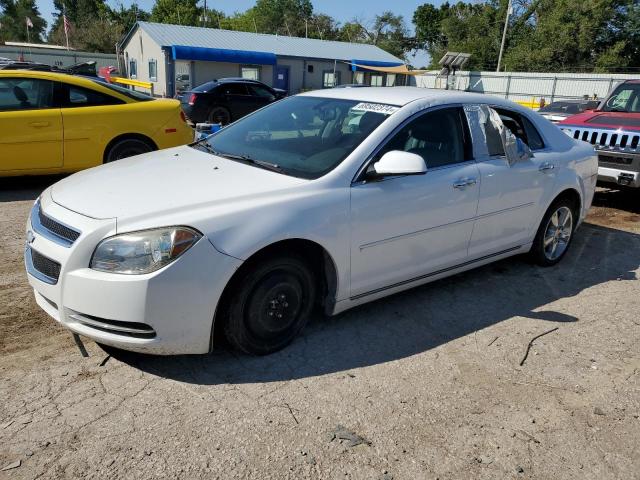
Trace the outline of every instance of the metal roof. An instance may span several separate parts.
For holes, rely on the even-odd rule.
[[[136,26],[142,29],[159,45],[165,47],[177,46],[202,47],[246,51],[252,51],[270,52],[280,56],[345,60],[361,59],[372,61],[404,63],[403,61],[378,47],[373,45],[284,36],[217,29],[146,22],[139,21],[120,44],[124,47],[135,30]]]

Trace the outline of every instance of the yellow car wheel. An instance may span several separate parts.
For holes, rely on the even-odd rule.
[[[107,163],[125,158],[141,154],[150,152],[156,149],[150,142],[140,138],[125,138],[115,142],[109,147],[105,155],[104,163]]]

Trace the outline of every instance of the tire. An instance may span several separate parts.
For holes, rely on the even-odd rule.
[[[567,198],[562,198],[555,201],[549,208],[545,214],[534,239],[532,248],[530,252],[530,257],[536,264],[546,267],[556,265],[565,255],[569,249],[575,229],[577,219],[576,210],[576,206],[573,201]]]
[[[230,111],[226,108],[221,106],[214,106],[209,112],[207,116],[207,122],[212,123],[218,123],[223,126],[227,125],[227,124],[231,123],[231,115]]]
[[[111,146],[105,156],[104,164],[125,158],[153,151],[154,147],[147,142],[141,139],[131,138],[127,138],[118,141]]]
[[[290,255],[267,259],[244,272],[234,283],[233,293],[226,312],[225,327],[225,335],[230,344],[238,350],[253,355],[266,355],[277,351],[288,345],[304,328],[314,308],[316,297],[316,282],[313,274],[307,263],[301,257]]]

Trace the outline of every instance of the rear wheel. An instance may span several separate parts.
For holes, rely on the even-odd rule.
[[[532,249],[530,253],[533,260],[538,264],[542,266],[551,266],[557,264],[564,256],[568,250],[573,237],[576,222],[575,205],[568,199],[560,199],[553,203],[544,216],[533,243]]]
[[[234,284],[238,287],[229,302],[225,327],[226,338],[234,347],[246,353],[257,355],[265,355],[281,349],[290,343],[305,326],[315,304],[316,286],[314,275],[306,262],[298,256],[282,256],[266,260],[244,272]]]
[[[209,123],[217,123],[223,126],[229,124],[231,121],[231,115],[228,109],[224,107],[218,106],[214,106],[208,115],[207,119]]]
[[[126,138],[118,141],[111,146],[105,156],[105,163],[107,163],[129,157],[153,151],[154,147],[144,140],[135,138]]]

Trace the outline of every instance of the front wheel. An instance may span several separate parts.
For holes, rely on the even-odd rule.
[[[299,256],[282,256],[266,260],[252,268],[247,269],[234,284],[237,288],[229,304],[225,326],[226,337],[232,346],[246,353],[256,355],[264,355],[280,350],[289,344],[305,326],[315,304],[316,292],[316,284],[314,276],[307,263]]]
[[[530,254],[534,262],[542,266],[551,266],[556,264],[564,257],[571,243],[576,224],[575,205],[568,199],[560,199],[553,203],[546,213],[536,234]]]

